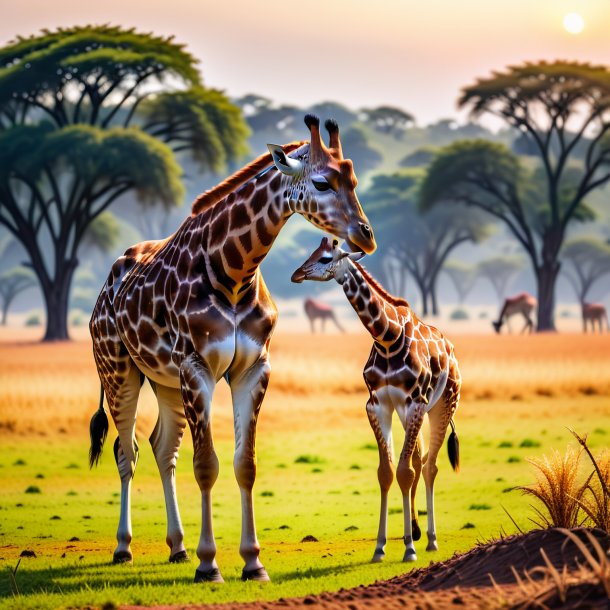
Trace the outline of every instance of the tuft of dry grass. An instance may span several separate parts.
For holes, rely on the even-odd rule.
[[[581,525],[580,509],[583,496],[588,487],[591,476],[583,483],[579,481],[579,474],[582,451],[577,451],[569,446],[563,456],[558,450],[553,450],[551,456],[544,455],[541,459],[532,458],[528,460],[535,470],[536,481],[529,485],[515,487],[527,495],[532,496],[542,504],[543,510],[534,505],[531,506],[539,518],[531,520],[541,528],[552,527],[573,528]]]
[[[590,475],[586,488],[586,492],[578,502],[579,506],[583,510],[594,526],[610,533],[610,450],[604,449],[596,458],[592,453],[587,444],[586,437],[581,437],[572,430],[572,433],[581,445],[583,449],[587,454],[595,471]]]

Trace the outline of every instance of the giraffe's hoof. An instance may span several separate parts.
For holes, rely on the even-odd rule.
[[[436,541],[429,541],[427,547],[426,546],[426,551],[438,551],[438,546]]]
[[[218,568],[212,568],[208,570],[201,570],[197,569],[195,575],[194,582],[197,583],[205,582],[216,583],[224,583],[224,580]]]
[[[188,562],[190,561],[190,557],[188,555],[186,550],[182,550],[172,555],[170,555],[169,560],[170,563],[183,563]]]
[[[380,563],[384,560],[385,556],[385,552],[378,552],[376,551],[373,556],[371,563]]]
[[[260,568],[256,568],[249,570],[243,569],[241,579],[243,581],[269,582],[270,579],[264,567],[261,566]]]
[[[133,561],[133,557],[131,551],[125,550],[115,551],[113,557],[113,564],[119,564],[130,563]]]
[[[415,551],[411,549],[407,549],[403,557],[403,562],[413,562],[417,561],[417,557]]]
[[[413,519],[411,524],[412,528],[412,538],[415,542],[416,541],[420,540],[421,536],[421,530],[418,524],[417,520]]]

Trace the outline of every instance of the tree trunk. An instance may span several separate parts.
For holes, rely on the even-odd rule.
[[[556,260],[539,266],[536,270],[538,301],[538,311],[537,328],[538,332],[543,331],[556,331],[554,315],[555,305],[555,287],[560,268],[560,265]]]
[[[6,326],[7,322],[7,315],[9,307],[10,302],[7,300],[3,302],[2,309],[2,315],[0,323],[0,325],[5,326]]]
[[[430,288],[429,295],[430,295],[431,303],[432,315],[435,317],[439,315],[438,303],[437,300],[436,287],[433,283]]]
[[[75,259],[67,262],[61,267],[56,270],[56,277],[49,285],[41,284],[46,310],[46,331],[43,340],[45,342],[68,340],[70,339],[68,332],[68,317],[69,295],[73,273],[76,268],[78,263]]]
[[[428,294],[424,286],[418,284],[419,289],[420,291],[422,302],[422,316],[427,316],[428,314]]]

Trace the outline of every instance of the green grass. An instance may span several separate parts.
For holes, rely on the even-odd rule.
[[[418,562],[406,565],[402,563],[402,499],[396,483],[390,493],[389,539],[384,564],[369,564],[375,545],[378,517],[377,453],[369,449],[371,434],[366,417],[346,430],[276,433],[258,438],[258,475],[254,493],[261,558],[273,581],[267,585],[240,582],[242,562],[238,552],[240,529],[240,501],[232,467],[232,442],[217,442],[221,472],[213,494],[214,521],[219,563],[226,585],[193,585],[192,580],[197,563],[170,565],[165,541],[165,512],[160,481],[148,442],[140,440],[141,454],[133,485],[134,565],[112,566],[111,560],[119,511],[119,482],[112,455],[112,437],[108,441],[100,468],[91,472],[87,468],[87,440],[81,439],[68,442],[9,440],[0,445],[0,609],[100,606],[106,603],[125,604],[216,603],[297,596],[355,586],[391,577],[468,549],[478,542],[516,531],[503,509],[504,507],[524,530],[530,527],[528,501],[517,492],[504,493],[508,487],[530,483],[533,477],[525,457],[539,456],[551,447],[563,449],[571,440],[566,424],[583,431],[610,427],[610,416],[589,415],[582,409],[576,422],[549,422],[548,418],[528,420],[528,435],[533,439],[547,438],[538,449],[512,447],[520,461],[508,463],[506,454],[497,448],[502,439],[514,438],[516,421],[477,420],[473,417],[456,418],[460,437],[462,469],[458,476],[451,471],[444,448],[440,456],[436,490],[436,510],[439,553],[427,553],[425,535],[416,545]],[[188,551],[194,559],[200,525],[199,492],[191,470],[192,449],[186,441],[178,463],[178,491]],[[9,571],[15,568],[22,550],[34,550],[37,558],[22,558],[15,577],[21,596],[12,596]],[[604,445],[604,435],[590,435],[593,448]],[[420,512],[426,508],[421,482],[417,505]],[[312,472],[311,464],[324,463],[323,472]],[[39,494],[25,493],[29,485],[39,487]],[[396,421],[396,446],[403,444]],[[315,456],[303,453],[303,448],[315,448]],[[426,516],[420,516],[422,531],[426,530]],[[300,542],[308,536],[316,537],[317,542]],[[303,454],[316,460],[298,460]]]

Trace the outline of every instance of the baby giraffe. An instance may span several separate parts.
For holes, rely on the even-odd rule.
[[[325,237],[310,257],[292,276],[292,281],[299,283],[305,280],[327,281],[333,278],[342,286],[348,300],[373,338],[374,343],[363,373],[370,396],[366,406],[368,418],[376,438],[379,450],[378,476],[381,493],[381,507],[377,543],[372,562],[384,559],[387,534],[388,492],[394,477],[394,460],[391,427],[393,412],[397,413],[405,432],[405,439],[396,470],[396,476],[403,496],[405,553],[402,561],[416,561],[416,554],[413,542],[421,537],[414,506],[415,489],[423,461],[423,475],[426,487],[428,551],[437,550],[434,504],[434,482],[438,469],[436,463],[449,424],[452,429],[448,442],[449,459],[454,470],[459,471],[459,445],[452,418],[459,402],[461,378],[453,346],[439,331],[418,319],[405,300],[391,296],[357,261],[364,254],[343,252],[336,241]],[[428,454],[421,459],[418,443],[424,417],[427,412],[430,426]]]

